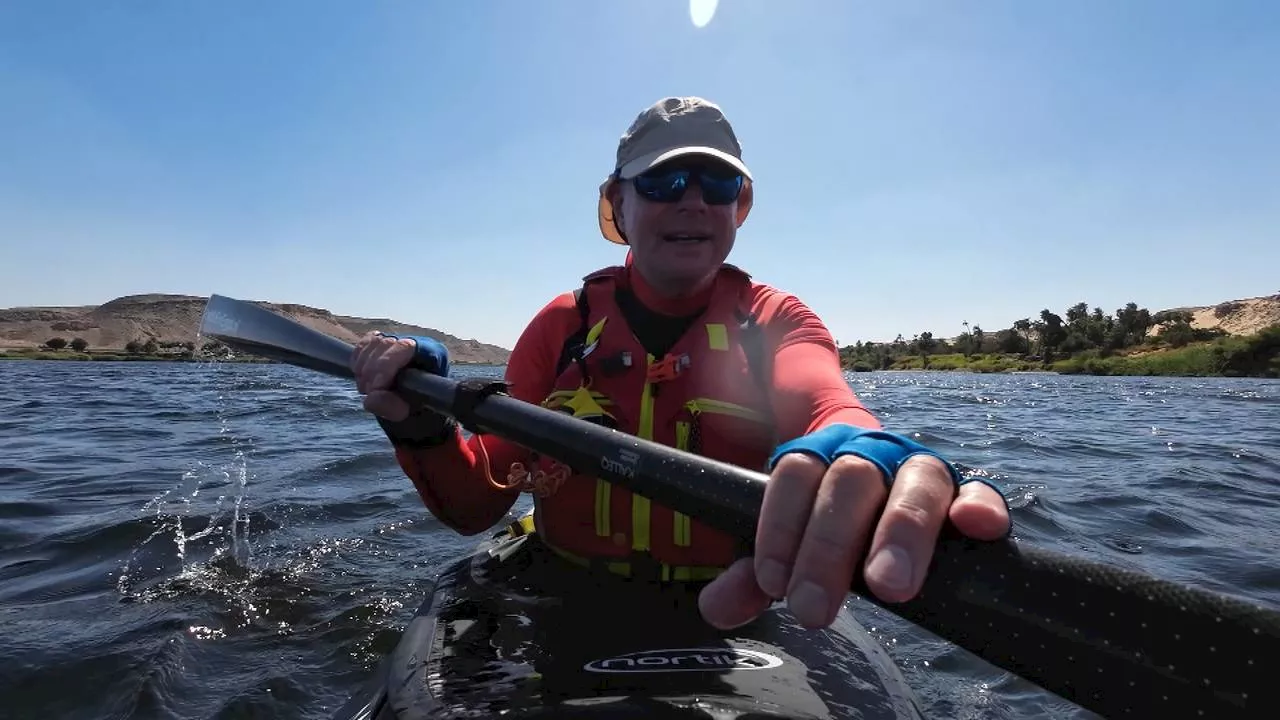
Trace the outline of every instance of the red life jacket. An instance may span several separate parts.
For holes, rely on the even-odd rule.
[[[627,433],[743,467],[764,470],[775,440],[760,327],[745,305],[753,285],[747,273],[727,264],[720,272],[707,306],[663,358],[650,357],[631,332],[615,299],[615,285],[624,267],[609,267],[586,276],[577,301],[582,318],[581,332],[566,342],[556,382],[542,405],[610,426]],[[602,563],[609,569],[627,575],[633,562],[657,563],[662,579],[691,580],[711,578],[738,557],[738,543],[728,535],[622,488],[585,475],[572,475],[549,497],[535,497],[534,527],[542,539],[561,554],[583,564]],[[539,459],[538,468],[550,472],[555,461]]]

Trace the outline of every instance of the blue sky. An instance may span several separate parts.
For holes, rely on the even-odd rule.
[[[993,331],[1025,316],[1085,301],[1111,311],[1131,300],[1154,309],[1280,292],[1280,5],[1264,1],[890,2],[727,0],[706,27],[694,27],[687,0],[580,0],[352,3],[331,1],[213,2],[10,0],[0,7],[0,306],[97,304],[127,293],[170,292],[306,303],[345,314],[387,316],[510,347],[538,307],[596,267],[621,261],[625,251],[599,237],[594,215],[597,186],[611,168],[618,136],[641,109],[664,95],[698,94],[720,103],[734,124],[757,180],[756,205],[729,260],[810,303],[842,343],[915,334],[956,335],[965,320]]]

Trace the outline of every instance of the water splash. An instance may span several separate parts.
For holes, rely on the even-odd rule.
[[[219,387],[218,362],[202,369],[210,384],[203,389],[217,397],[213,408],[218,421],[214,458],[193,458],[174,487],[164,490],[143,505],[142,512],[150,515],[155,528],[129,555],[117,577],[117,590],[125,601],[144,602],[172,598],[185,593],[223,595],[238,607],[247,623],[256,609],[244,586],[255,581],[251,540],[251,516],[246,506],[252,438],[240,436],[233,431],[225,388]],[[214,637],[211,633],[198,632],[204,638]]]
[[[220,432],[232,447],[231,457],[221,464],[196,460],[182,474],[176,487],[164,490],[145,504],[141,511],[151,516],[156,529],[133,550],[118,577],[117,588],[125,596],[132,595],[138,584],[147,582],[150,571],[163,572],[176,562],[176,577],[183,577],[198,572],[206,562],[219,562],[235,574],[244,575],[251,567],[250,517],[244,506],[249,477],[248,456],[239,439],[231,435],[229,426],[224,418]],[[191,549],[198,547],[213,546],[212,557],[205,561],[191,556]],[[200,495],[210,496],[209,490],[216,487],[224,490],[209,502]],[[225,538],[225,545],[218,545],[219,538]],[[167,560],[165,546],[171,554]]]

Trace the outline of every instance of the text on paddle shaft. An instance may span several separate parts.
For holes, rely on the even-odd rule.
[[[604,457],[601,458],[600,463],[601,467],[604,471],[620,475],[627,478],[636,478],[636,470],[639,460],[639,454],[633,451],[627,450],[620,450],[616,459]]]

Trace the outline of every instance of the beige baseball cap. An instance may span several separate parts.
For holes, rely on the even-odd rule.
[[[674,158],[687,155],[706,155],[727,163],[743,174],[749,183],[753,177],[741,158],[741,147],[729,122],[718,105],[699,97],[665,97],[640,113],[619,141],[614,172],[601,184],[598,206],[598,218],[601,231],[605,238],[617,244],[626,244],[614,221],[612,208],[606,196],[607,187],[617,179],[627,180]],[[739,225],[744,220],[747,208],[739,208]]]

